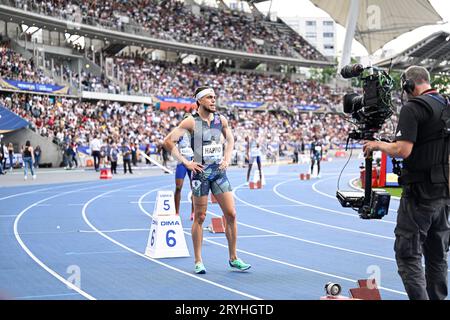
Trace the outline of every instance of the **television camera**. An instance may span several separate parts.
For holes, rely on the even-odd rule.
[[[342,77],[347,79],[359,77],[363,88],[363,94],[350,93],[345,95],[343,101],[343,105],[344,113],[351,115],[355,128],[349,135],[347,141],[347,147],[350,139],[357,140],[375,140],[374,136],[381,128],[384,123],[393,114],[392,99],[391,94],[394,86],[392,77],[385,71],[372,66],[364,67],[360,64],[348,65],[342,68],[341,73]],[[388,214],[390,196],[387,192],[379,190],[372,190],[372,152],[365,160],[365,181],[364,192],[346,191],[338,190],[336,194],[337,198],[343,207],[350,207],[357,210],[361,218],[366,219],[379,219]]]

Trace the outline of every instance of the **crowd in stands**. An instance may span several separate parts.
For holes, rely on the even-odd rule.
[[[89,0],[11,0],[11,4],[23,9],[32,10],[46,15],[57,16],[65,20],[80,22],[93,25],[100,24],[104,27],[117,29],[128,32],[132,30],[141,34],[174,41],[253,53],[303,58],[309,60],[325,60],[324,56],[319,52],[303,38],[281,21],[275,22],[270,22],[262,15],[202,6],[197,11],[190,6],[186,6],[183,1],[171,0],[160,1],[156,0],[124,0],[120,1],[102,0],[93,1]]]
[[[131,56],[123,55],[114,58],[115,72],[115,78],[123,84],[123,88],[109,80],[104,78],[90,81],[89,77],[85,77],[83,89],[90,91],[103,91],[111,93],[120,93],[135,95],[149,95],[179,97],[190,97],[197,86],[211,86],[215,88],[218,96],[224,103],[234,101],[262,102],[267,103],[270,109],[291,108],[298,106],[313,105],[336,111],[341,102],[341,94],[335,93],[331,88],[310,80],[291,80],[286,76],[225,70],[221,65],[217,66],[213,63],[185,63],[150,60],[138,55]]]
[[[95,102],[80,101],[76,99],[27,94],[14,94],[10,95],[1,95],[0,104],[4,105],[23,118],[30,122],[31,128],[41,135],[52,139],[59,144],[62,144],[75,141],[81,145],[88,145],[93,134],[100,134],[104,140],[111,138],[118,142],[127,141],[133,141],[141,144],[156,143],[160,140],[170,127],[173,113],[166,117],[143,105],[137,104],[121,104],[114,102],[107,102],[103,101]]]
[[[32,59],[28,60],[13,51],[5,43],[0,46],[0,58],[2,63],[0,67],[0,77],[7,79],[49,84],[61,83],[60,78],[67,84],[70,78],[74,87],[78,87],[81,82],[81,90],[119,94],[168,96],[177,97],[190,97],[196,87],[205,85],[215,87],[218,95],[222,102],[238,101],[261,102],[267,103],[270,109],[292,108],[296,106],[313,105],[324,107],[329,110],[337,110],[337,106],[341,104],[341,94],[336,94],[328,87],[311,80],[290,80],[287,76],[231,71],[227,71],[222,65],[216,66],[214,62],[210,63],[190,63],[186,64],[174,62],[151,60],[138,54],[128,55],[123,54],[114,58],[115,81],[108,79],[104,73],[97,75],[83,70],[81,74],[71,72],[67,66],[55,66],[53,72],[56,81],[44,75],[43,71],[35,67]]]
[[[190,63],[186,64],[174,62],[151,60],[146,56],[135,54],[122,54],[114,58],[115,81],[108,79],[104,73],[96,75],[85,70],[80,74],[73,72],[66,66],[55,65],[52,72],[54,79],[47,77],[41,69],[35,67],[33,58],[28,60],[11,49],[6,41],[0,45],[0,77],[6,79],[49,84],[60,84],[72,82],[72,86],[77,87],[81,84],[81,90],[119,94],[146,95],[181,97],[191,97],[192,93],[196,87],[205,85],[214,87],[221,102],[225,104],[232,101],[264,102],[270,110],[293,109],[298,106],[313,105],[319,106],[332,111],[336,111],[341,102],[342,95],[333,92],[329,87],[310,80],[290,80],[288,76],[232,71],[226,71],[223,63],[216,66],[215,62]]]
[[[163,61],[150,61],[137,55],[132,58],[125,55],[114,59],[117,80],[123,79],[123,89],[115,82],[109,79],[104,75],[95,75],[83,69],[80,82],[78,73],[73,73],[66,67],[57,67],[52,71],[56,79],[61,79],[61,72],[64,74],[62,78],[67,84],[72,77],[72,83],[76,88],[81,82],[81,90],[113,93],[183,97],[190,97],[195,88],[202,85],[207,85],[216,88],[218,96],[223,101],[247,101],[268,103],[269,108],[276,110],[285,107],[308,105],[324,106],[333,111],[341,102],[341,95],[333,93],[328,87],[309,80],[298,80],[292,81],[285,77],[260,73],[234,72],[227,71],[220,67],[212,66],[207,63],[199,64],[192,63],[186,64]],[[42,70],[35,68],[33,59],[28,60],[11,50],[7,44],[1,44],[0,49],[0,58],[2,63],[0,67],[0,77],[7,79],[49,84],[55,84],[55,80],[45,75]]]
[[[5,79],[46,84],[54,84],[54,80],[44,74],[42,70],[35,68],[34,59],[26,59],[21,55],[17,53],[12,50],[7,42],[0,42],[0,77]]]
[[[341,115],[328,113],[322,114],[305,113],[292,106],[309,104],[326,105],[331,112],[341,102],[342,94],[333,94],[329,88],[310,80],[291,80],[267,74],[230,72],[221,67],[195,63],[187,64],[158,61],[151,61],[135,53],[133,56],[122,55],[115,58],[116,69],[124,73],[117,76],[125,80],[127,93],[134,93],[181,97],[189,97],[197,86],[206,85],[214,87],[219,98],[219,105],[226,107],[223,112],[229,119],[236,138],[236,150],[242,150],[245,137],[258,140],[266,153],[282,155],[298,147],[300,143],[309,144],[317,134],[328,145],[334,148],[345,143],[351,126]],[[163,138],[182,118],[184,111],[172,110],[168,112],[159,111],[152,105],[97,101],[82,101],[70,98],[28,94],[9,94],[5,93],[0,95],[0,103],[30,122],[30,127],[42,136],[48,137],[60,145],[74,143],[87,146],[97,133],[104,142],[113,141],[117,143],[132,142],[144,147],[149,145],[160,146]],[[42,78],[36,78],[38,74],[31,61],[27,61],[3,44],[0,48],[1,57],[0,76],[5,78],[48,83]],[[84,90],[101,91],[119,93],[120,87],[103,76],[95,76],[83,70],[81,82]],[[231,101],[254,101],[267,102],[272,108],[265,112],[247,111],[229,107],[226,102]],[[67,68],[62,68],[63,76],[66,81],[69,72]],[[279,106],[291,106],[287,112],[280,112]],[[78,83],[79,74],[72,74],[74,82]],[[61,68],[55,68],[56,74],[60,78]],[[391,134],[392,130],[383,133]]]
[[[132,143],[138,146],[143,150],[153,146],[155,150],[160,150],[163,138],[183,119],[185,111],[173,109],[164,111],[158,110],[152,105],[135,104],[101,101],[82,101],[75,99],[60,97],[51,97],[43,95],[2,93],[0,97],[0,103],[28,121],[31,129],[63,146],[75,144],[79,146],[89,146],[96,135],[105,145],[114,143],[119,146]],[[315,136],[319,137],[327,148],[336,149],[344,145],[352,127],[345,118],[338,114],[317,114],[303,113],[298,111],[291,113],[278,112],[242,110],[235,108],[226,108],[219,111],[228,118],[236,141],[235,149],[237,154],[243,155],[245,148],[245,137],[249,137],[253,141],[258,141],[262,147],[263,154],[270,158],[289,157],[295,149],[299,149],[301,144],[308,145],[312,142]],[[387,134],[392,133],[392,129],[387,129],[383,132]]]
[[[81,74],[81,82],[79,73],[72,72],[67,66],[62,65],[62,71],[60,65],[54,65],[52,71],[49,60],[45,62],[51,76],[47,76],[41,68],[37,68],[33,58],[27,59],[20,54],[11,49],[8,41],[0,42],[0,78],[24,82],[55,85],[56,84],[70,84],[70,80],[73,86],[78,88],[81,83],[81,90],[88,91],[115,93],[123,93],[118,85],[106,78],[104,74],[98,76],[83,70]]]
[[[74,83],[81,82],[83,90],[104,92],[182,97],[190,97],[196,87],[206,85],[215,88],[219,106],[227,107],[221,111],[229,120],[235,136],[237,153],[243,154],[245,146],[244,139],[247,137],[260,143],[264,154],[277,157],[288,155],[302,144],[307,146],[317,135],[328,148],[336,148],[345,143],[352,127],[342,115],[327,113],[318,114],[302,112],[294,106],[309,105],[319,105],[328,107],[325,111],[333,111],[341,104],[342,94],[336,94],[328,87],[311,80],[292,80],[286,77],[261,73],[233,72],[220,65],[196,62],[187,64],[152,60],[139,54],[129,55],[122,54],[114,58],[116,79],[122,79],[125,86],[125,92],[114,82],[108,79],[103,75],[99,76],[83,71],[80,75],[72,72],[67,68],[56,67],[54,73],[58,80],[61,76],[66,82],[71,76]],[[105,144],[114,142],[118,145],[133,143],[146,149],[150,144],[160,149],[164,137],[183,118],[184,112],[175,110],[161,111],[152,105],[113,102],[109,101],[89,101],[63,97],[15,93],[0,93],[0,103],[28,121],[33,130],[61,145],[69,145],[88,146],[96,134]],[[7,43],[0,43],[0,78],[41,83],[55,83],[35,67],[32,59],[28,60],[11,50]],[[227,106],[227,101],[249,101],[264,102],[269,105],[269,110],[264,112],[248,111]],[[392,133],[392,129],[386,126],[381,132],[388,135]]]

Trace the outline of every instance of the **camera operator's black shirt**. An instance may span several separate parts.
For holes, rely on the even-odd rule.
[[[411,172],[426,171],[430,169],[433,164],[438,164],[442,163],[445,150],[443,140],[434,140],[419,144],[422,141],[428,139],[423,134],[426,127],[439,128],[440,124],[440,115],[434,115],[431,110],[413,101],[408,101],[401,109],[395,137],[395,141],[409,141],[415,144],[409,157],[404,160],[403,167]],[[440,184],[433,184],[430,182],[420,182],[404,188],[404,193],[413,195],[423,199],[435,199],[449,196],[448,185],[444,183]],[[427,90],[422,94],[427,94],[442,98],[435,90]]]

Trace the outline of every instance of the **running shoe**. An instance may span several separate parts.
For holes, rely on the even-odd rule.
[[[195,273],[198,274],[204,274],[206,273],[206,269],[203,264],[202,262],[199,262],[195,264]]]
[[[229,264],[231,267],[241,271],[243,271],[247,270],[251,268],[251,265],[244,262],[240,259],[239,258],[232,261],[229,260]]]

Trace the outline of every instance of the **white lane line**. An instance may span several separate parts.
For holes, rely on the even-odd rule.
[[[319,183],[328,180],[332,180],[330,179],[324,179],[322,180],[318,181],[313,184],[312,187],[312,188],[315,192],[320,194],[324,196],[329,198],[336,199],[336,196],[334,195],[335,196],[319,191],[316,186]],[[390,210],[388,211],[397,212],[397,210],[392,209],[388,209]],[[392,197],[391,195],[391,199],[399,200],[397,198],[398,197]],[[357,188],[357,190],[364,191],[364,189]],[[356,188],[351,185],[351,181],[350,184],[350,186],[354,188]],[[356,179],[350,180],[352,181],[359,178],[354,178]]]
[[[91,184],[93,182],[89,182],[87,183],[80,183],[68,185],[66,185],[55,187],[39,189],[31,191],[19,193],[7,196],[0,198],[0,201],[16,197],[23,196],[23,195],[39,193],[46,190],[53,190],[62,188],[67,187],[71,187],[75,186]],[[48,193],[54,194],[54,191],[49,191]]]
[[[153,204],[157,202],[155,201],[142,201],[139,203],[148,204]],[[137,204],[140,202],[138,201],[130,201],[131,204]],[[188,201],[180,201],[180,203],[191,203]],[[139,196],[141,196],[140,194]]]
[[[292,205],[260,205],[261,208],[280,207],[304,207],[304,205],[300,204],[294,204]],[[235,205],[238,206],[249,206],[245,204],[241,204],[243,205]]]
[[[348,184],[349,184],[350,188],[354,189],[352,190],[364,191],[364,189],[355,186],[354,183],[357,180],[359,180],[359,178],[355,178],[351,180],[350,180]],[[399,201],[400,199],[400,197],[392,196],[390,197],[392,198],[390,199]],[[389,209],[389,211],[396,212],[398,212],[397,211],[393,209]]]
[[[282,237],[282,235],[272,234],[268,234],[270,235],[239,235],[239,239],[246,238],[261,238],[278,237]],[[226,236],[215,236],[217,237],[211,236],[213,237],[205,237],[202,239],[226,239]]]
[[[261,207],[301,207],[305,205],[297,204],[289,204],[287,205],[261,205]],[[142,201],[139,203],[146,204],[154,204],[157,202],[155,201]],[[248,207],[248,205],[244,204],[237,204],[234,206],[239,207]],[[181,204],[185,204],[189,203],[190,204],[192,202],[186,201],[180,201]],[[138,201],[130,201],[131,204],[137,204],[140,202]],[[214,203],[213,203],[209,203],[209,205],[218,205]]]
[[[326,245],[321,243],[313,242],[306,240],[298,238],[285,235],[286,237],[302,241],[308,242],[319,245],[323,245],[334,249],[341,250],[354,253],[357,254],[367,255],[373,257],[385,260],[396,262],[396,260],[395,259],[382,256],[369,254],[364,252],[357,251],[349,249],[340,248],[340,247]],[[234,196],[240,201],[243,201],[235,195],[235,190],[239,189],[242,186],[238,186],[233,192]],[[250,206],[259,208],[264,211],[268,211],[264,209],[250,204],[249,203]],[[383,237],[388,239],[395,240],[395,238],[393,237]],[[270,232],[272,231],[266,230],[266,232]],[[278,186],[279,185],[275,186],[274,187],[274,188]],[[297,201],[292,199],[292,201]],[[265,230],[263,229],[258,229],[261,230]],[[450,272],[450,269],[447,270]],[[375,234],[371,234],[369,235],[373,235]],[[290,198],[285,197],[288,199]]]
[[[280,197],[286,200],[294,203],[301,204],[305,206],[321,210],[322,211],[328,212],[345,216],[348,216],[353,218],[362,219],[356,214],[352,214],[344,212],[326,208],[310,204],[293,199],[286,196],[285,196],[278,191],[278,187],[284,184],[295,181],[291,179],[277,184],[273,187],[273,192]],[[379,219],[374,219],[376,223],[382,223],[393,224],[395,225],[396,223],[391,221]]]
[[[341,251],[370,257],[390,261],[395,261],[395,259],[383,256],[368,253],[360,251],[345,248],[314,241],[305,239],[274,231],[270,230],[239,222],[238,224],[246,227],[260,231],[269,233],[278,236],[298,241],[310,244],[328,248]],[[219,215],[212,213],[215,216],[219,217]]]
[[[265,208],[274,207],[302,207],[305,205],[297,204],[288,204],[286,205],[261,205],[261,207],[267,207]],[[153,204],[157,202],[155,201],[143,201],[140,203],[147,204]],[[248,205],[244,204],[235,204],[236,207],[248,207]],[[190,203],[189,201],[180,201],[181,204],[185,204]],[[216,203],[207,203],[210,205],[214,206],[218,206],[218,204]],[[131,201],[130,203],[134,204],[138,204],[140,202],[136,201]]]
[[[125,251],[120,251],[114,250],[116,251],[104,251],[86,252],[66,252],[65,255],[89,255],[94,254],[94,255],[98,254],[102,254],[121,253],[128,253]]]
[[[320,225],[320,226],[339,230],[353,233],[365,235],[380,238],[391,240],[395,238],[386,236],[370,233],[352,229],[340,227],[333,225],[327,224],[305,219],[300,218],[275,211],[263,208],[249,203],[243,200],[236,195],[236,190],[240,189],[243,184],[236,188],[232,191],[235,198],[241,202],[257,209],[263,211],[279,216],[298,221],[300,221],[316,225]],[[307,204],[304,206],[313,207],[319,209],[328,211],[330,209],[327,209]]]
[[[64,294],[57,294],[39,295],[33,295],[29,296],[15,297],[14,299],[20,300],[25,299],[38,299],[43,298],[58,297],[69,296],[78,295],[78,293],[66,293]]]
[[[123,229],[103,230],[100,230],[105,233],[111,233],[126,232],[143,231],[150,231],[150,228],[139,228],[135,229],[129,228],[125,228]],[[80,233],[96,233],[96,231],[92,230],[79,230]]]
[[[86,194],[98,192],[98,190],[84,190],[86,191],[81,191],[78,193],[82,194],[86,193]],[[42,192],[35,192],[38,194],[43,194],[41,195],[50,194],[54,194],[54,191],[46,191]],[[106,189],[105,186],[98,186],[98,189]]]
[[[296,240],[312,244],[331,248],[352,253],[359,254],[391,261],[394,259],[389,258],[356,251],[337,247],[324,244],[307,240],[284,234],[261,228],[246,224],[245,223],[237,222],[237,224],[257,230],[280,236],[287,238]],[[288,266],[306,271],[312,272],[317,274],[324,275],[332,277],[343,280],[349,281],[355,283],[357,280],[347,278],[333,274],[324,272],[314,269],[304,267],[286,262],[257,254],[239,249],[237,249],[237,252],[240,252],[266,260]],[[379,288],[389,292],[397,293],[403,295],[408,295],[404,292],[380,286]],[[205,241],[227,248],[229,246],[204,238]],[[221,216],[216,214],[210,211],[206,211],[214,216],[219,217]],[[184,231],[184,233],[192,236],[190,232]],[[148,213],[144,211],[145,214],[149,215]]]
[[[240,225],[256,230],[268,233],[272,235],[278,236],[298,241],[304,242],[309,244],[316,245],[337,250],[346,252],[356,254],[367,256],[384,260],[391,261],[395,261],[395,259],[383,256],[371,254],[366,252],[358,251],[341,247],[326,244],[319,242],[308,240],[294,236],[258,227],[240,222],[236,222]],[[216,214],[209,211],[213,215],[219,217],[221,216]]]
[[[14,222],[14,233],[15,237],[19,244],[22,248],[28,255],[28,256],[45,270],[57,279],[66,285],[71,289],[77,292],[81,295],[90,300],[95,300],[95,298],[79,288],[72,283],[68,281],[52,269],[45,264],[33,254],[29,248],[25,244],[21,238],[18,229],[18,224],[21,218],[27,211],[36,206],[44,202],[57,197],[72,193],[78,192],[78,190],[72,190],[66,192],[60,193],[44,199],[35,202],[20,212],[16,218]],[[83,188],[79,190],[86,190],[90,188],[95,188],[98,186],[93,186],[91,187]]]
[[[167,268],[180,273],[184,275],[198,280],[220,288],[233,293],[244,296],[248,298],[258,300],[263,300],[260,298],[217,283],[198,276],[177,268],[170,265],[149,257],[135,250],[130,248],[123,244],[110,237],[98,229],[91,223],[87,217],[86,210],[89,205],[96,200],[104,196],[103,195],[112,193],[121,190],[119,189],[117,190],[113,190],[99,195],[90,199],[83,207],[82,212],[82,216],[85,222],[94,230],[100,235],[117,245],[143,258],[153,262]],[[142,196],[140,199],[143,199],[145,196],[162,188],[165,188],[165,186],[151,190]],[[147,215],[151,217],[151,215],[144,210]],[[138,206],[143,209],[141,204]]]
[[[90,300],[96,300],[94,297],[79,288],[72,283],[68,281],[36,257],[23,241],[18,231],[18,225],[20,220],[25,213],[32,208],[48,200],[68,194],[72,193],[76,193],[93,188],[97,188],[100,186],[89,186],[91,187],[82,188],[61,193],[45,198],[33,203],[18,214],[14,222],[13,231],[14,229],[14,235],[17,241],[22,248],[34,262],[35,262],[50,274],[63,283],[71,289],[77,292],[81,295]],[[119,181],[121,182],[111,184],[113,186],[127,182],[125,181]],[[88,183],[82,183],[77,185],[92,184],[92,182]],[[70,185],[71,188],[75,185]]]
[[[322,192],[316,188],[316,185],[321,182],[328,181],[326,180],[330,180],[333,178],[325,178],[327,179],[323,179],[316,182],[312,185],[312,189],[316,192],[324,196],[329,198],[336,199],[336,197],[332,195],[330,195],[326,193]]]
[[[353,284],[357,282],[357,279],[353,279],[344,277],[329,273],[320,271],[315,269],[308,268],[294,264],[264,256],[256,254],[252,252],[247,251],[238,249],[237,251],[252,256],[265,260],[276,263],[284,265],[290,267],[310,272],[324,276],[331,277],[347,281],[354,283]],[[408,295],[405,292],[380,286],[377,288],[390,292],[395,293],[406,296]],[[228,249],[228,246],[211,240],[205,240],[211,243],[221,246]]]

